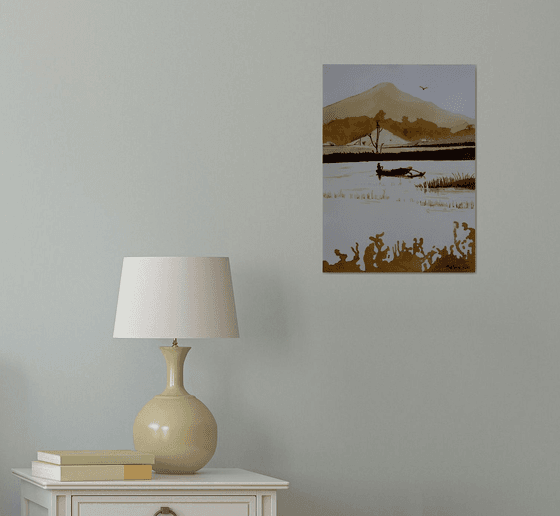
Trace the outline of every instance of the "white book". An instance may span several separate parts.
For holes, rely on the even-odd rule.
[[[95,481],[118,480],[147,480],[151,479],[152,471],[152,466],[144,464],[137,464],[85,465],[59,465],[38,461],[32,461],[32,475],[38,477],[44,478],[57,481]]]
[[[134,450],[52,450],[50,451],[38,451],[37,456],[38,461],[46,462],[58,465],[76,465],[99,464],[155,464],[155,455]]]

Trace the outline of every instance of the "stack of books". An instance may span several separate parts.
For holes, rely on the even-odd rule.
[[[105,450],[89,451],[85,450],[69,451],[58,451],[39,451],[37,455],[38,461],[32,461],[32,475],[56,481],[95,481],[118,480],[150,480],[152,473],[152,466],[155,461],[155,455],[132,450]]]

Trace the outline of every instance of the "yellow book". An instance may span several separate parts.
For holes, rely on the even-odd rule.
[[[136,464],[72,465],[59,465],[38,461],[32,461],[32,475],[39,477],[57,481],[95,481],[118,480],[147,480],[151,479],[152,473],[152,466],[147,464]]]
[[[38,451],[37,458],[38,461],[59,465],[82,465],[105,464],[115,464],[119,465],[130,464],[155,464],[155,455],[134,450],[55,450],[53,451]]]

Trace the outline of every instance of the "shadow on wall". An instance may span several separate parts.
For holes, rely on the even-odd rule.
[[[221,394],[215,401],[219,408],[216,414],[218,422],[218,447],[215,460],[210,467],[239,467],[273,476],[272,471],[278,471],[278,461],[283,452],[282,446],[271,433],[269,415],[263,414],[261,404],[266,396],[266,391],[271,388],[268,374],[280,370],[286,370],[286,362],[289,356],[290,334],[293,330],[289,323],[293,294],[289,293],[290,288],[279,274],[258,265],[253,266],[241,263],[231,267],[235,273],[233,280],[240,335],[239,341],[228,343],[226,353],[213,355],[212,361],[216,377],[214,389]]]
[[[266,358],[267,363],[272,360],[284,362],[289,351],[290,338],[297,324],[293,318],[297,313],[297,299],[291,286],[281,272],[277,272],[259,266],[251,267],[247,264],[241,264],[236,269],[236,280],[234,285],[241,337],[251,342],[260,342],[259,346],[252,351],[260,358]],[[242,318],[244,314],[251,314],[247,319]],[[282,346],[277,346],[274,342],[282,342]],[[270,342],[269,346],[262,345]]]
[[[29,433],[28,408],[28,392],[24,374],[18,369],[4,362],[0,362],[0,495],[0,516],[8,516],[20,514],[20,487],[19,482],[11,473],[11,469],[15,467],[30,467],[30,449],[34,450]]]
[[[298,481],[291,481],[288,491],[280,491],[278,497],[278,514],[297,516],[319,515],[324,516],[405,516],[419,515],[426,516],[470,516],[474,514],[485,514],[492,503],[489,493],[485,491],[478,492],[479,497],[474,500],[468,498],[465,492],[454,492],[454,488],[423,492],[416,487],[408,488],[404,486],[400,488],[390,487],[386,490],[382,488],[376,489],[372,487],[369,497],[373,500],[371,505],[366,507],[362,504],[352,503],[346,495],[346,500],[341,500],[339,488],[320,486],[314,480],[311,486],[305,491],[305,479]]]

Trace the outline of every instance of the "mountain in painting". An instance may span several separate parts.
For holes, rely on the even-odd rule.
[[[385,111],[385,116],[399,122],[404,115],[411,121],[421,118],[426,121],[434,123],[439,127],[450,128],[466,123],[473,125],[475,120],[466,116],[448,111],[438,107],[434,103],[426,101],[403,92],[391,83],[381,83],[367,91],[332,104],[323,108],[323,125],[336,119],[365,116],[372,118],[381,110]]]
[[[323,142],[330,141],[338,145],[345,145],[369,134],[374,131],[378,120],[382,128],[407,141],[416,141],[424,139],[438,140],[454,136],[475,135],[475,120],[466,116],[445,110],[436,105],[401,91],[391,83],[381,83],[367,91],[332,104],[323,108]]]

